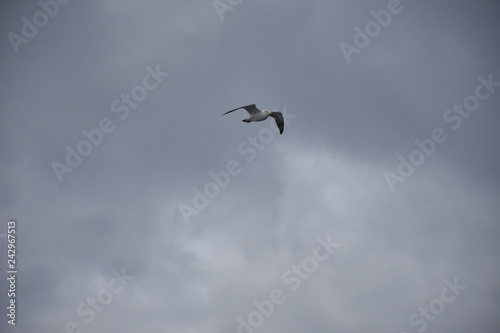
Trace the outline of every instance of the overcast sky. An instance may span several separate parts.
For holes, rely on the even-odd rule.
[[[498,332],[500,304],[500,176],[500,61],[500,5],[496,1],[324,0],[228,0],[162,1],[158,0],[22,1],[7,0],[1,3],[0,155],[1,161],[0,242],[0,332],[175,332],[179,333],[392,332]],[[7,221],[17,220],[16,326],[8,325]],[[283,135],[277,134],[273,119],[246,125],[244,109],[221,117],[226,110],[254,103],[260,108],[282,112],[287,117]]]

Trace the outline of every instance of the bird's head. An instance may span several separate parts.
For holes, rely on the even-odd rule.
[[[264,112],[269,115],[272,113],[271,111],[267,110],[264,111]]]

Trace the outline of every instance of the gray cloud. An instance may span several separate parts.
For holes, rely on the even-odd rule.
[[[8,1],[2,4],[0,29],[3,39],[0,85],[1,233],[6,233],[6,222],[14,217],[18,222],[17,328],[8,324],[4,313],[0,326],[2,332],[62,332],[72,320],[83,331],[110,332],[237,332],[239,316],[245,320],[277,288],[287,297],[254,332],[314,331],[459,332],[497,332],[499,269],[495,255],[498,251],[499,137],[497,132],[500,91],[495,91],[455,130],[443,118],[445,111],[474,93],[480,75],[499,81],[497,36],[499,6],[489,1],[430,2],[401,0],[402,10],[348,63],[338,44],[354,42],[355,30],[374,19],[369,11],[386,9],[390,1],[316,2],[284,1],[243,1],[220,19],[211,1],[148,1],[69,1],[16,53],[7,36],[11,32],[22,36],[23,16],[30,20],[41,8],[37,2],[23,3]],[[250,161],[237,147],[274,123],[243,124],[244,111],[221,117],[222,112],[251,102],[268,109],[286,110],[297,116]],[[443,128],[448,138],[391,193],[383,173],[397,171],[399,154],[407,158],[417,147],[413,141],[429,138],[435,128]],[[105,117],[116,127],[59,183],[50,163],[65,162],[67,145],[75,149],[84,136],[81,131],[96,129]],[[192,203],[194,192],[213,180],[208,173],[222,171],[232,159],[243,169],[186,225],[178,206]],[[142,83],[148,66],[171,73],[123,120],[112,109],[113,101]],[[293,291],[282,275],[314,254],[318,237],[328,237],[341,246]],[[135,276],[88,324],[76,309],[89,298],[104,295],[117,270]],[[410,325],[410,316],[440,299],[445,282],[456,280],[468,287],[431,322]],[[1,268],[7,270],[6,242],[1,238]],[[8,285],[0,282],[0,303],[6,308]]]

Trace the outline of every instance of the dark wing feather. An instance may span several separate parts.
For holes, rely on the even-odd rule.
[[[278,126],[279,130],[280,130],[280,134],[282,134],[284,130],[284,120],[283,116],[281,112],[271,112],[270,116],[274,118],[277,126]]]
[[[230,113],[243,108],[244,109],[250,114],[255,114],[261,111],[258,109],[257,109],[255,104],[250,104],[252,105],[248,105],[237,108],[226,112],[223,115]]]

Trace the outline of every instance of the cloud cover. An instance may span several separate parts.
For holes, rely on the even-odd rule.
[[[257,309],[253,301],[262,302],[279,288],[287,299],[256,327],[239,328],[241,332],[332,332],[419,332],[495,332],[498,326],[499,286],[498,248],[499,224],[499,91],[494,91],[455,131],[442,115],[474,92],[480,75],[500,82],[498,27],[499,6],[494,1],[401,1],[402,10],[348,63],[339,45],[343,42],[354,44],[355,31],[374,19],[370,12],[387,9],[390,1],[243,1],[220,19],[211,1],[126,1],[110,0],[60,3],[58,12],[16,53],[7,36],[11,32],[22,36],[23,16],[30,20],[42,8],[35,2],[5,1],[2,5],[0,30],[4,38],[1,50],[1,233],[6,233],[6,222],[14,217],[18,224],[17,328],[11,327],[2,313],[1,332],[63,332],[73,321],[82,331],[119,332],[232,332]],[[67,145],[75,149],[84,136],[81,131],[96,129],[103,118],[109,118],[115,127],[60,183],[50,164],[55,161],[65,163]],[[414,141],[429,138],[434,128],[442,128],[448,138],[391,192],[383,173],[397,171],[400,155],[407,158],[417,147]],[[249,103],[294,114],[282,136],[276,135],[262,143],[261,130],[275,125],[271,122],[243,124],[244,112],[221,117],[222,112]],[[232,159],[242,168],[187,225],[179,209],[180,203],[192,204],[194,192],[213,180],[208,173],[223,170]],[[147,69],[158,66],[169,75],[123,119],[113,111],[112,103],[143,83]],[[328,238],[340,245],[330,257],[305,276],[304,259],[313,257],[318,240]],[[455,279],[467,287],[453,302],[439,309],[442,291]],[[134,278],[119,292],[110,294],[110,281],[123,269]],[[237,148],[253,136],[259,140],[252,161]],[[301,283],[295,291],[282,275],[294,266]],[[6,308],[8,285],[0,282],[0,303]],[[6,241],[0,237],[2,250],[1,271],[6,272]],[[96,313],[93,319],[78,312],[78,307]],[[429,307],[429,318],[419,312]]]

